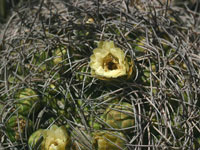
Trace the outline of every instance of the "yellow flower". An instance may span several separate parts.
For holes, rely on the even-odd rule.
[[[88,24],[93,24],[94,23],[94,19],[93,18],[89,18],[86,22]]]
[[[43,143],[44,141],[44,150],[66,150],[67,146],[68,148],[70,144],[70,138],[67,133],[65,128],[63,127],[58,127],[55,125],[53,125],[48,131],[47,129],[45,133],[44,134],[44,138],[45,136]]]
[[[96,77],[101,79],[116,78],[123,76],[127,76],[128,79],[130,77],[132,73],[133,62],[131,59],[131,62],[128,62],[128,58],[125,55],[123,51],[119,48],[115,46],[113,41],[101,41],[96,49],[94,49],[93,54],[90,58],[90,66],[92,71],[92,75],[96,76]]]

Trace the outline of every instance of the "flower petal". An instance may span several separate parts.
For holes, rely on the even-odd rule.
[[[130,71],[129,73],[130,68],[129,63],[128,63],[124,53],[120,48],[116,47],[115,46],[113,41],[100,41],[97,48],[95,50],[94,48],[93,54],[94,55],[90,56],[90,61],[91,73],[100,79],[105,78],[117,78],[123,76],[130,76]]]

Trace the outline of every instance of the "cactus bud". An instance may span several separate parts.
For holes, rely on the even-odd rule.
[[[40,129],[38,130],[33,133],[32,134],[29,138],[28,143],[30,149],[36,149],[37,147],[38,150],[42,150],[41,149],[40,145],[43,139],[43,134],[44,130],[42,129]]]
[[[100,131],[102,132],[95,132],[93,136],[93,148],[96,150],[120,150],[124,149],[122,150],[127,150],[126,145],[125,147],[126,141],[125,137],[122,133],[118,132],[104,131]]]
[[[14,142],[15,141],[21,140],[20,139],[20,138],[24,138],[25,136],[25,131],[26,125],[29,132],[31,129],[32,124],[31,120],[28,119],[20,115],[15,115],[11,117],[10,117],[7,122],[6,125],[7,128],[6,129],[7,134],[10,140]]]
[[[134,125],[134,117],[132,105],[129,104],[125,102],[124,102],[119,105],[113,105],[108,108],[107,109],[103,115],[103,118],[107,125],[113,128],[120,129],[133,127]]]
[[[22,90],[15,95],[16,101],[17,99],[16,108],[18,109],[18,113],[24,116],[27,116],[29,113],[34,103],[37,103],[35,102],[39,101],[39,97],[34,90],[33,90],[29,88],[26,88]],[[36,108],[38,108],[37,106]]]

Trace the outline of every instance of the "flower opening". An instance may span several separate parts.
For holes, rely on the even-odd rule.
[[[51,129],[46,131],[44,144],[45,146],[45,150],[65,150],[68,146],[70,143],[70,139],[67,133],[65,128],[63,127],[58,127],[55,125],[54,125],[50,128]]]
[[[101,41],[96,49],[94,49],[93,54],[90,58],[90,66],[92,71],[92,75],[94,75],[97,77],[105,79],[108,78],[117,78],[123,76],[128,76],[128,79],[132,73],[132,66],[134,65],[130,65],[127,58],[125,56],[124,52],[119,48],[115,46],[113,41],[107,41],[103,42]]]

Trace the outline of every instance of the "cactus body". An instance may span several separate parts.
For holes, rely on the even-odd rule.
[[[24,116],[27,116],[31,110],[31,109],[34,104],[35,103],[39,101],[39,97],[35,91],[29,88],[25,88],[15,95],[16,101],[17,99],[16,108],[18,109],[18,113]],[[39,104],[36,108],[38,109]]]
[[[104,120],[108,126],[111,126],[109,127],[120,129],[133,127],[134,125],[134,119],[132,105],[131,105],[127,103],[124,102],[119,105],[113,105],[108,108],[107,109],[103,115]]]
[[[15,115],[11,117],[10,117],[6,124],[6,132],[8,136],[11,141],[19,141],[21,137],[22,138],[25,138],[25,130],[27,126],[27,131],[28,131],[27,133],[31,131],[31,128],[32,124],[31,120],[28,119],[20,115]]]
[[[102,132],[98,132],[94,133],[93,140],[93,148],[96,150],[121,150],[121,149],[125,150],[127,149],[125,145],[126,141],[124,135],[122,133],[116,132],[100,131]]]
[[[40,129],[38,130],[33,133],[32,134],[29,138],[28,142],[29,148],[30,149],[35,149],[38,148],[36,149],[41,150],[41,145],[40,147],[41,142],[39,142],[43,140],[43,134],[44,130],[42,129]]]

